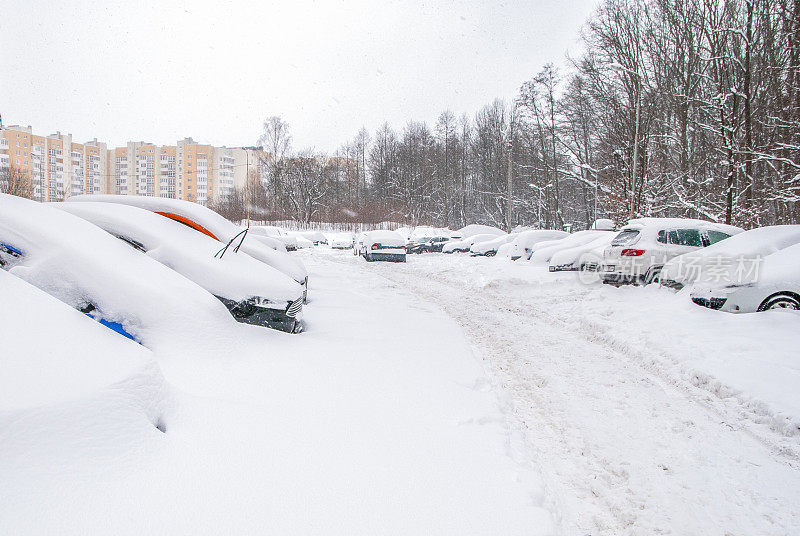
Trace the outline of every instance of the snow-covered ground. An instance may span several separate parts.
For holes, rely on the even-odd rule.
[[[113,350],[116,335],[65,306],[51,319],[43,292],[22,309],[0,315],[0,336],[15,354],[1,353],[0,437],[0,534],[206,534],[701,535],[784,535],[800,533],[800,368],[796,348],[800,314],[784,311],[735,316],[691,305],[686,295],[655,287],[619,289],[580,283],[574,273],[552,274],[530,263],[444,254],[410,255],[406,264],[368,263],[348,252],[320,246],[294,253],[310,270],[310,302],[305,309],[306,332],[292,335],[220,319],[219,326],[188,323],[182,333],[154,340],[150,350],[121,339],[122,350]],[[0,272],[0,287],[25,302],[25,283]],[[106,341],[87,355],[88,332]],[[29,363],[21,349],[37,348]]]
[[[406,265],[377,264],[369,270],[438,306],[457,322],[490,368],[491,381],[512,399],[507,416],[513,429],[522,431],[528,458],[540,469],[546,488],[546,501],[562,534],[760,534],[799,534],[800,530],[800,366],[796,345],[800,316],[792,310],[733,316],[692,305],[687,295],[660,288],[618,288],[581,283],[575,273],[552,274],[527,262],[430,254],[410,257]],[[338,255],[330,260],[347,264],[358,263],[358,259]]]

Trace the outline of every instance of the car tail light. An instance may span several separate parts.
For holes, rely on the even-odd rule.
[[[405,246],[401,246],[401,249],[403,249],[403,251],[406,251],[406,247]]]
[[[372,243],[371,250],[375,250],[379,249],[379,248],[378,244],[373,244]]]
[[[644,250],[636,249],[623,249],[621,252],[621,256],[625,256],[636,257],[641,256],[644,254]]]

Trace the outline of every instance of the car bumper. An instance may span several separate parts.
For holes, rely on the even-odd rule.
[[[302,297],[288,304],[285,309],[276,309],[258,306],[249,303],[236,301],[217,296],[220,301],[224,304],[237,322],[266,327],[290,333],[297,333],[303,329],[300,320],[302,313],[303,301]]]
[[[375,253],[373,252],[369,254],[371,259],[377,261],[402,262],[406,262],[406,253]]]

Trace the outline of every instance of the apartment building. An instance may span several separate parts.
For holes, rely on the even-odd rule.
[[[32,198],[39,201],[57,201],[69,196],[84,193],[103,193],[107,191],[106,184],[107,150],[105,144],[94,140],[85,144],[73,143],[71,135],[58,132],[45,137],[33,134],[30,126],[24,127],[15,125],[0,130],[0,170],[4,171],[13,167],[28,178],[32,186]]]
[[[187,200],[205,205],[217,203],[229,197],[235,190],[244,188],[248,166],[262,177],[267,177],[263,168],[264,154],[260,148],[227,148],[198,143],[191,138],[185,138],[174,145],[160,146],[144,141],[128,142],[125,147],[110,148],[96,140],[84,143],[74,143],[70,134],[57,133],[46,137],[34,135],[30,127],[11,126],[0,129],[0,172],[13,167],[28,177],[33,187],[32,198],[41,201],[58,201],[75,194],[113,194],[155,196]]]

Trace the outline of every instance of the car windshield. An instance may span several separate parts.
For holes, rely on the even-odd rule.
[[[640,234],[640,230],[631,229],[627,229],[622,231],[615,237],[611,243],[612,246],[623,246],[631,244]]]

